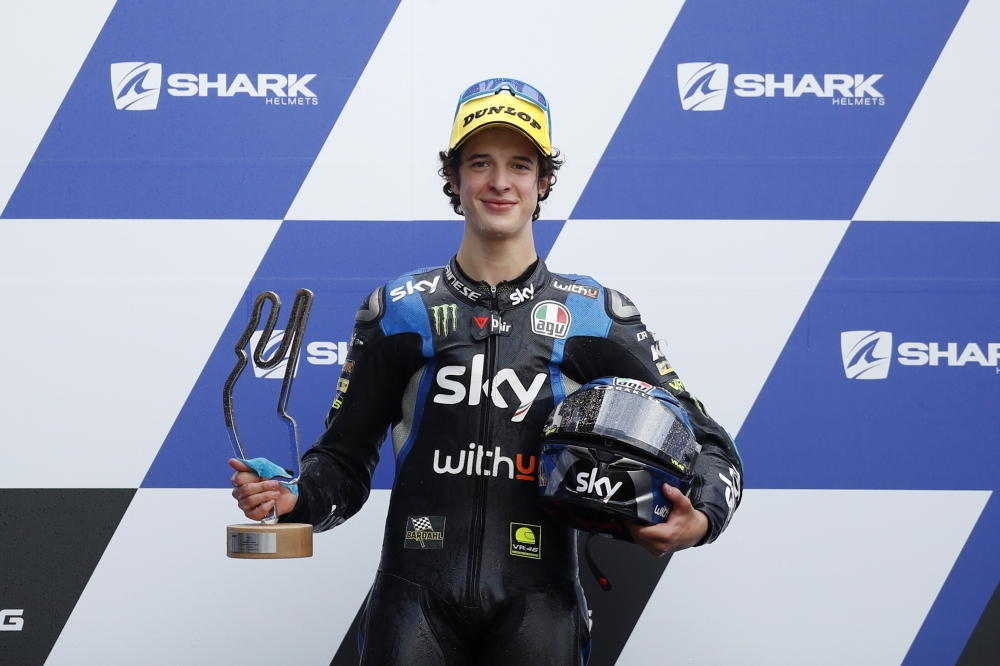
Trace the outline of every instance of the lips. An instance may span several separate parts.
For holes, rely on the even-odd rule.
[[[488,199],[486,200],[482,200],[484,204],[488,209],[499,212],[504,212],[510,210],[516,206],[517,202],[513,201],[503,200]]]

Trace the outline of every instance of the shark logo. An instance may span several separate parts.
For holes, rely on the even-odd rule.
[[[162,65],[157,63],[129,62],[111,63],[110,70],[113,95],[116,109],[134,111],[153,110],[157,108],[162,76]]]
[[[729,71],[728,64],[722,63],[695,62],[677,64],[677,77],[679,93],[683,110],[708,111],[719,111],[724,108],[728,86]]]
[[[845,373],[848,379],[862,379],[867,380],[886,379],[889,371],[892,349],[892,332],[878,331],[863,330],[841,332],[841,344],[842,356]]]

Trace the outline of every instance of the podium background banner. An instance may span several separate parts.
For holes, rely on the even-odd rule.
[[[393,475],[392,447],[385,445],[368,505],[347,523],[316,537],[314,558],[247,563],[226,559],[223,526],[242,518],[229,494],[228,441],[219,396],[256,293],[274,289],[284,301],[281,328],[297,288],[316,293],[290,405],[305,448],[319,436],[347,352],[355,310],[370,290],[405,271],[446,262],[461,239],[462,224],[441,192],[436,152],[446,146],[457,95],[472,82],[496,75],[524,79],[544,92],[552,104],[553,142],[567,160],[535,231],[539,253],[554,271],[588,274],[632,298],[687,385],[734,437],[745,462],[746,497],[729,530],[713,545],[657,561],[625,544],[597,544],[597,556],[617,587],[606,595],[584,577],[592,612],[595,666],[667,658],[678,663],[960,665],[1000,662],[1000,426],[1000,10],[992,0],[883,2],[551,1],[520,7],[441,0],[237,2],[13,0],[0,9],[0,289],[4,314],[0,328],[0,655],[16,664],[243,663],[238,647],[259,629],[242,614],[254,579],[265,574],[299,598],[289,613],[271,604],[258,620],[293,643],[302,664],[357,664],[353,624],[375,574]],[[247,369],[236,389],[237,421],[255,455],[282,455],[287,435],[273,411],[284,366]],[[286,658],[287,644],[258,645],[254,662]]]

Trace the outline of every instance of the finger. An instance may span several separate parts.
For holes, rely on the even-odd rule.
[[[244,513],[248,518],[259,521],[266,517],[270,512],[274,504],[274,501],[269,501],[263,504],[262,504],[252,511]]]
[[[270,491],[280,491],[280,483],[270,480],[260,480],[258,476],[255,481],[240,484],[233,492],[234,497],[239,500]]]
[[[279,494],[277,491],[269,491],[247,496],[238,501],[238,507],[245,513],[253,511],[265,504],[277,501]]]
[[[664,495],[674,504],[674,511],[685,513],[693,510],[693,506],[689,498],[677,488],[664,482],[663,487]]]

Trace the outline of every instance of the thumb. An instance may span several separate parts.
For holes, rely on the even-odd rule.
[[[664,495],[673,503],[675,511],[685,512],[694,508],[687,496],[677,488],[664,482],[663,487]]]
[[[246,464],[235,458],[229,458],[229,466],[238,472],[254,472],[254,470]]]

